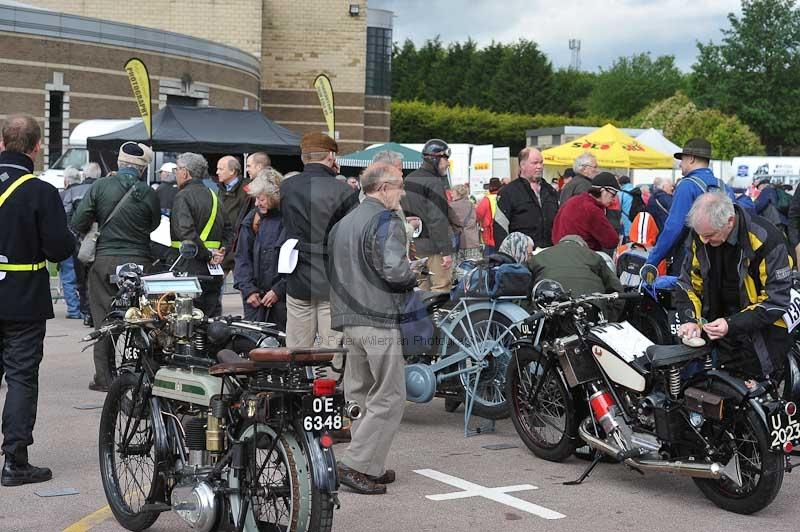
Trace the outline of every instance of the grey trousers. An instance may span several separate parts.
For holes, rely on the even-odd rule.
[[[294,298],[286,294],[286,347],[312,347],[316,344],[317,335],[320,339],[320,347],[334,348],[342,346],[342,333],[331,329],[330,301],[317,300],[303,300]],[[333,364],[335,368],[341,368],[343,363],[343,357],[338,354],[334,356]]]
[[[357,401],[365,413],[361,418],[353,422],[351,429],[351,442],[341,461],[347,466],[366,475],[378,476],[384,473],[386,460],[392,442],[402,420],[406,396],[404,362],[400,332],[396,329],[356,326],[344,328],[344,344],[349,349],[345,369],[344,384],[346,400]]]

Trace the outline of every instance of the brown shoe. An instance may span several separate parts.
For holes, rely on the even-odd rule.
[[[378,484],[389,484],[393,483],[396,479],[396,475],[394,470],[388,469],[380,476],[374,476],[366,475],[370,480]]]
[[[337,464],[339,478],[340,482],[354,491],[358,493],[370,495],[381,494],[385,494],[387,489],[385,484],[380,484],[373,481],[366,475],[348,467],[341,463]]]

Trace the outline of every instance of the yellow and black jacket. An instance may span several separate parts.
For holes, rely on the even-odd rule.
[[[792,262],[788,252],[785,237],[773,224],[759,216],[751,216],[736,205],[735,210],[738,221],[738,231],[740,296],[740,311],[726,318],[729,324],[729,335],[749,335],[765,373],[769,373],[774,366],[771,361],[779,361],[784,355],[774,352],[774,342],[766,341],[763,332],[770,330],[784,336],[788,333],[782,316],[790,305],[791,271]],[[683,323],[691,321],[699,316],[709,319],[709,305],[705,290],[709,284],[710,264],[707,245],[703,244],[696,232],[692,231],[689,238],[689,245],[679,281],[675,300],[679,316]]]

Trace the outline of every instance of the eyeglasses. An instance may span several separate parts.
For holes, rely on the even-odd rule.
[[[615,197],[616,196],[618,192],[616,189],[607,187],[603,187],[602,190],[606,191],[608,193],[613,197]]]
[[[585,164],[581,166],[584,167],[595,169],[599,168],[597,164]]]

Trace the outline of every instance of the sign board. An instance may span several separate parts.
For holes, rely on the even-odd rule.
[[[451,151],[451,155],[449,161],[449,179],[451,187],[461,184],[468,184],[470,177],[470,145],[466,144],[454,144],[450,145]]]
[[[477,145],[472,148],[472,152],[470,160],[470,174],[469,178],[471,195],[484,195],[484,185],[488,184],[489,180],[493,175],[493,145]]]

